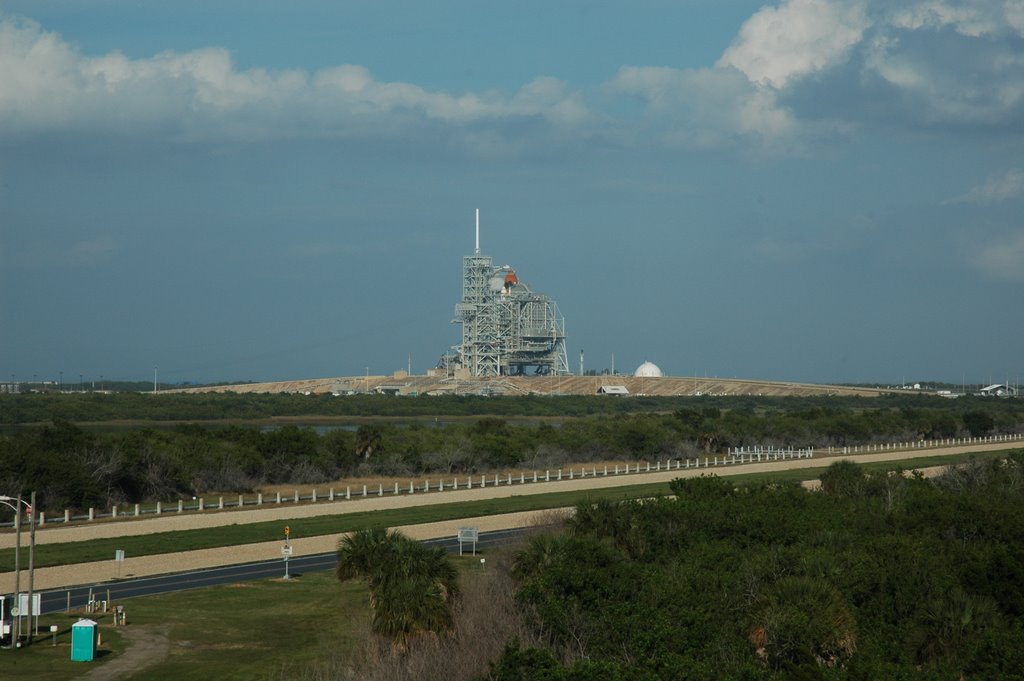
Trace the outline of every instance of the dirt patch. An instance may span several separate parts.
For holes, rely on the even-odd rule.
[[[82,681],[113,681],[117,679],[127,678],[164,659],[169,654],[170,644],[167,627],[152,625],[127,626],[120,631],[128,645],[124,653],[92,669],[78,678]]]
[[[906,477],[912,477],[918,474],[925,478],[933,478],[943,474],[949,469],[949,466],[933,466],[917,469],[907,470],[902,473]],[[821,479],[810,479],[801,482],[801,486],[805,489],[816,491],[821,488]]]

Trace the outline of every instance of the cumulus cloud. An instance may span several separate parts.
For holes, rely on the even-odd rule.
[[[742,72],[753,82],[782,88],[794,79],[823,70],[843,60],[852,46],[860,42],[868,23],[864,10],[859,3],[844,3],[825,0],[790,0],[777,7],[764,7],[744,23],[735,41],[723,54],[718,63],[721,66],[731,66]]]
[[[894,6],[887,0],[785,0],[777,6],[764,7],[749,18],[719,60],[718,66],[732,66],[745,74],[752,83],[771,87],[779,93],[778,103],[789,107],[796,119],[812,119],[838,94],[851,104],[844,113],[845,118],[856,123],[881,119],[888,123],[917,126],[968,126],[993,128],[1018,126],[1024,119],[1024,0],[927,0]]]
[[[635,96],[644,102],[650,115],[664,128],[664,141],[680,146],[701,147],[718,147],[750,142],[767,143],[786,137],[795,131],[796,122],[788,111],[779,105],[773,92],[750,82],[743,74],[731,68],[679,69],[663,67],[623,67],[606,86],[612,94]]]
[[[627,145],[646,138],[675,147],[750,147],[798,152],[821,139],[845,138],[848,131],[874,126],[989,129],[1019,135],[1024,128],[1024,0],[919,0],[895,4],[888,0],[783,0],[751,14],[714,64],[687,68],[643,65],[624,66],[588,99],[602,103],[601,94],[637,99],[644,105],[639,114],[611,103],[607,111],[592,111],[583,92],[558,79],[540,76],[513,92],[493,90],[449,92],[406,82],[378,80],[364,65],[344,64],[317,71],[236,68],[228,51],[215,47],[134,59],[118,53],[90,56],[30,20],[0,19],[0,134],[44,134],[55,131],[146,135],[205,140],[291,138],[435,140],[483,154],[506,155],[574,140],[599,139]]]
[[[994,278],[1015,282],[1024,282],[1024,234],[1017,234],[992,243],[982,248],[974,257],[973,264],[985,273]]]
[[[712,67],[684,69],[639,66],[623,67],[607,85],[608,92],[640,98],[645,104],[645,125],[656,130],[664,142],[688,146],[759,145],[801,154],[807,146],[827,139],[845,139],[852,131],[872,127],[943,128],[956,127],[1000,130],[1019,135],[1024,119],[1024,0],[927,0],[894,6],[887,0],[784,0],[756,11],[740,28],[735,38]]]
[[[994,128],[1018,126],[1024,119],[1024,59],[1020,50],[1024,48],[1019,39],[1011,39],[1007,42],[984,38],[973,38],[957,33],[925,31],[908,33],[904,30],[880,30],[863,52],[863,78],[865,83],[882,83],[886,89],[871,92],[878,97],[878,108],[894,120],[905,120],[917,124]]]
[[[1024,9],[1024,3],[1019,0],[973,0],[969,3],[934,0],[928,0],[901,7],[890,9],[887,14],[888,21],[893,27],[910,30],[951,28],[962,35],[973,37],[980,37],[1014,30],[1020,33],[1022,26],[1019,20]]]
[[[310,74],[300,70],[236,69],[228,52],[218,47],[181,53],[165,52],[148,59],[131,59],[117,52],[97,57],[87,56],[35,22],[5,19],[0,20],[0,130],[15,132],[43,132],[59,129],[128,132],[171,131],[184,137],[229,136],[244,138],[289,135],[345,135],[420,123],[459,126],[474,124],[500,125],[507,120],[531,119],[554,127],[580,125],[590,117],[582,97],[557,79],[541,76],[510,95],[499,91],[453,94],[407,83],[379,81],[361,65],[342,65]]]
[[[985,205],[995,204],[1008,200],[1024,197],[1024,171],[1014,168],[1003,173],[990,176],[985,182],[972,188],[962,196],[953,199],[945,203],[967,203]]]

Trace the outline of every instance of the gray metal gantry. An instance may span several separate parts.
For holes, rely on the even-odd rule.
[[[463,298],[456,306],[454,323],[462,323],[462,343],[453,347],[456,353],[455,364],[476,377],[534,374],[549,375],[569,373],[566,350],[564,321],[555,302],[545,295],[534,292],[518,279],[514,271],[508,266],[495,267],[490,256],[481,256],[477,247],[476,254],[463,257]]]

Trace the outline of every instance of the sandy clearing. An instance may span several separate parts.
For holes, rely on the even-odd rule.
[[[905,471],[904,475],[909,477],[911,473],[918,473],[925,478],[933,478],[938,476],[945,472],[950,466],[936,466],[921,468],[916,468],[911,471]],[[801,485],[804,489],[813,490],[817,490],[821,488],[821,479],[802,480]]]
[[[446,492],[291,507],[192,515],[46,530],[45,534],[74,537],[62,541],[75,541],[98,537],[124,536],[179,529],[198,529],[228,524],[280,520],[372,510],[565,491],[594,489],[659,482],[711,473],[726,476],[762,472],[821,467],[841,459],[862,463],[911,460],[942,454],[950,455],[1007,449],[1007,442],[946,448],[838,456],[737,465],[726,468],[688,469],[603,477],[589,477],[533,484],[453,490]],[[253,544],[161,555],[126,558],[121,575],[144,576],[263,560],[280,556],[281,541],[276,540]],[[396,528],[417,539],[456,536],[458,526],[477,526],[482,531],[530,526],[541,512],[496,515],[413,525]],[[35,570],[36,589],[45,590],[114,579],[117,574],[117,564],[112,560]],[[295,556],[332,551],[342,534],[293,539]],[[13,590],[14,574],[10,572],[0,574],[0,592]],[[45,533],[38,532],[37,542]]]

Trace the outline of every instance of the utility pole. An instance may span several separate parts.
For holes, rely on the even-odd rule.
[[[11,615],[17,618],[13,624],[12,648],[20,647],[21,629],[21,621],[24,614],[21,607],[20,577],[21,567],[20,559],[21,539],[21,508],[24,504],[28,509],[29,520],[31,524],[29,570],[29,589],[28,600],[29,624],[30,632],[32,625],[34,578],[34,548],[35,540],[33,515],[35,500],[35,491],[31,495],[32,505],[27,504],[22,498],[20,494],[16,498],[6,495],[0,495],[0,503],[9,507],[15,512],[15,519],[14,523],[16,536],[15,553],[15,585],[14,602]],[[13,608],[17,608],[17,613],[13,612]],[[31,633],[28,640],[31,642]]]
[[[33,639],[33,631],[38,634],[38,614],[35,615],[35,627],[33,630],[34,598],[34,557],[36,518],[36,492],[32,491],[30,498],[30,503],[28,517],[30,525],[29,570],[28,596],[29,624],[29,629],[28,640],[30,644]]]
[[[15,624],[15,633],[11,644],[16,648],[20,646],[20,640],[21,618],[22,614],[20,610],[20,574],[21,520],[21,505],[22,501],[20,493],[16,499],[15,518],[16,545],[15,550],[15,593],[14,598],[15,604],[19,609]]]

